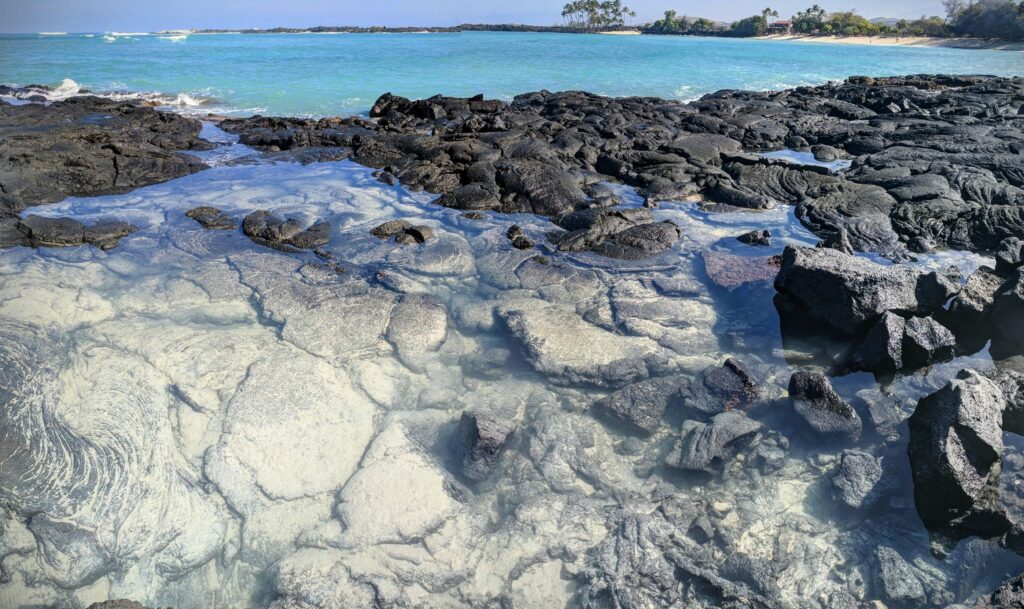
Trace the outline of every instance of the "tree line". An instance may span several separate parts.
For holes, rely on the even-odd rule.
[[[1018,41],[1024,40],[1024,0],[943,0],[946,17],[926,16],[913,20],[903,20],[893,23],[871,21],[853,11],[828,12],[817,4],[792,16],[791,32],[802,35],[875,36],[918,36],[941,37],[962,36],[982,38],[995,38]],[[769,7],[757,14],[728,24],[716,22],[706,18],[681,16],[675,11],[666,11],[663,18],[642,27],[643,34],[708,35],[742,37],[760,36],[782,28],[772,27],[780,13]]]
[[[636,16],[635,12],[623,5],[622,0],[574,0],[564,5],[561,15],[567,27],[583,30],[592,31],[610,28],[624,25],[627,18]]]

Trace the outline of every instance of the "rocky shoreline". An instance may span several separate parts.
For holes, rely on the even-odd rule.
[[[416,373],[460,368],[476,379],[500,380],[506,370],[524,365],[626,438],[608,453],[638,459],[630,466],[639,477],[665,467],[668,482],[633,508],[601,513],[573,488],[596,487],[619,503],[640,490],[582,455],[600,441],[588,418],[529,422],[507,409],[464,411],[437,443],[452,453],[443,498],[424,508],[407,505],[418,533],[383,533],[383,542],[417,543],[443,528],[435,515],[453,513],[512,460],[526,485],[547,485],[585,514],[572,523],[574,536],[597,521],[614,522],[601,544],[551,547],[512,569],[521,573],[557,557],[571,565],[575,605],[591,608],[665,606],[804,607],[788,596],[831,549],[807,545],[786,523],[766,540],[784,560],[748,558],[758,552],[731,527],[756,522],[755,498],[742,497],[738,505],[671,492],[673,476],[709,481],[731,476],[754,489],[788,467],[824,472],[837,501],[859,514],[902,510],[891,473],[895,459],[908,461],[914,509],[931,536],[931,557],[910,560],[889,541],[872,550],[870,585],[860,567],[833,576],[813,606],[868,607],[882,599],[894,607],[950,606],[955,594],[936,564],[954,552],[994,552],[960,540],[976,537],[1024,556],[1024,526],[1005,505],[1003,432],[1024,433],[1024,323],[1024,78],[913,76],[871,79],[766,93],[723,91],[690,103],[647,98],[607,98],[581,92],[522,94],[509,104],[480,97],[412,100],[384,94],[366,117],[307,119],[257,117],[219,120],[220,127],[270,158],[308,163],[346,158],[373,169],[377,180],[436,195],[435,205],[460,211],[465,223],[523,213],[546,218],[547,233],[512,225],[491,245],[500,255],[470,259],[497,295],[491,311],[454,307],[383,272],[337,283],[347,263],[329,248],[336,227],[251,208],[243,217],[204,203],[186,212],[202,235],[242,233],[257,251],[226,256],[232,270],[264,317],[286,320],[281,334],[302,348],[304,358],[386,338],[404,367]],[[200,121],[126,103],[85,96],[50,104],[0,105],[0,247],[89,245],[112,250],[136,228],[113,217],[91,223],[32,214],[30,209],[69,197],[119,193],[204,171],[208,166],[186,152],[209,150]],[[625,282],[558,260],[578,253],[627,263],[661,257],[687,237],[686,228],[657,216],[659,204],[691,198],[713,215],[794,206],[797,219],[821,239],[817,247],[788,246],[776,257],[705,251],[701,256],[709,283],[728,293],[772,285],[790,374],[785,367],[751,366],[733,357],[689,371],[666,353],[688,354],[708,302],[708,291],[667,270]],[[410,469],[430,482],[439,476],[408,435],[380,432],[353,476],[338,493],[336,510],[347,527],[330,551],[362,546],[359,519],[373,519],[374,474]],[[884,389],[890,381],[986,348],[1002,366],[984,373],[966,368],[916,402],[903,433],[899,413],[883,413],[884,395],[851,405],[832,382],[855,372],[871,372]],[[366,232],[384,248],[407,248],[429,272],[465,279],[454,238],[424,223],[393,218]],[[325,578],[377,607],[412,599],[403,579],[359,581],[344,567]],[[481,353],[441,366],[431,360],[451,336],[449,318],[463,332],[499,333],[502,340]],[[307,607],[333,595],[278,566],[279,607]],[[916,256],[959,249],[995,259],[966,276],[957,269],[925,270],[913,265]],[[1019,575],[969,607],[1019,607],[1024,586]],[[239,376],[238,408],[258,409],[261,377],[280,374],[270,369]],[[840,454],[787,467],[790,437]],[[207,476],[219,484],[235,457],[220,444],[206,458]],[[733,234],[749,251],[772,244],[770,231]],[[65,540],[62,527],[41,517],[30,526],[34,535]],[[778,517],[803,534],[816,535],[820,526],[791,513]],[[782,148],[805,154],[798,163],[764,155]],[[92,573],[70,562],[68,581],[85,582]],[[354,411],[346,426],[370,428],[370,416]],[[300,313],[329,317],[330,323],[305,327]],[[642,202],[630,203],[613,184],[634,188]],[[798,429],[787,437],[771,421],[792,420]],[[519,513],[523,530],[551,525]],[[865,545],[853,528],[842,543]],[[664,452],[643,442],[670,439]],[[136,607],[111,600],[94,608]],[[201,284],[213,295],[221,278]],[[689,306],[680,325],[677,303]],[[884,443],[884,458],[867,450]],[[679,430],[662,436],[667,421]]]

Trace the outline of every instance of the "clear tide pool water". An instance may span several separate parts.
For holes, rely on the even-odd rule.
[[[59,85],[64,78],[95,91],[123,90],[163,94],[176,105],[205,111],[310,116],[364,113],[384,91],[411,97],[484,94],[490,97],[508,99],[520,93],[542,89],[557,90],[582,89],[605,95],[637,95],[689,99],[724,88],[775,89],[814,84],[861,74],[874,76],[925,73],[977,73],[1011,75],[1024,73],[1024,56],[1021,52],[681,37],[468,32],[455,34],[292,34],[139,35],[71,34],[64,36],[0,35],[0,83]]]

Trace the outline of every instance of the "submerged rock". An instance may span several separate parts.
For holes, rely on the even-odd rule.
[[[880,582],[880,591],[887,600],[900,606],[917,605],[924,603],[926,599],[925,590],[910,564],[895,549],[885,546],[879,546],[875,552],[875,560],[877,572],[877,577]]]
[[[643,337],[617,335],[587,323],[576,314],[556,306],[510,308],[501,314],[512,336],[521,346],[525,359],[539,372],[547,376],[553,381],[564,384],[588,384],[606,387],[620,387],[629,383],[648,378],[652,372],[664,366],[666,357],[655,342]]]
[[[456,434],[455,447],[456,452],[461,461],[461,472],[467,479],[479,482],[490,476],[516,427],[512,422],[502,421],[481,413],[464,412],[461,417]]]
[[[908,449],[914,482],[914,494],[918,513],[928,529],[957,539],[971,535],[998,537],[1010,527],[997,498],[998,479],[1003,446],[1001,422],[1006,403],[1003,393],[996,384],[974,371],[965,370],[943,388],[920,401],[909,421],[910,437]]]
[[[880,499],[880,484],[883,474],[883,470],[879,461],[869,453],[851,450],[845,450],[840,456],[839,465],[832,479],[833,484],[837,498],[850,507],[861,509],[870,507]]]
[[[862,422],[856,411],[836,393],[827,377],[818,373],[799,371],[792,375],[789,384],[789,392],[795,410],[815,432],[825,435],[837,435],[852,441],[859,439],[862,429]]]
[[[313,249],[327,244],[330,239],[331,225],[322,219],[303,231],[297,219],[283,219],[269,211],[263,210],[258,210],[247,215],[243,221],[242,227],[243,233],[250,237],[256,243],[285,251],[305,249]]]
[[[713,250],[703,251],[704,268],[709,278],[718,286],[731,289],[747,284],[770,281],[778,275],[780,267],[780,260],[777,256],[765,257],[739,256]]]
[[[771,234],[769,230],[755,230],[741,235],[737,237],[738,241],[745,244],[755,246],[771,246]]]
[[[232,219],[224,211],[212,206],[201,206],[187,210],[186,215],[196,221],[204,228],[212,230],[232,230],[237,227],[237,223]]]
[[[668,377],[647,380],[631,384],[595,402],[593,407],[603,415],[613,420],[626,423],[647,433],[652,433],[659,427],[663,415],[670,404],[682,400],[682,394],[689,385],[687,377]]]
[[[739,411],[727,411],[714,416],[706,423],[689,420],[683,423],[680,439],[676,443],[672,451],[666,458],[666,464],[679,469],[694,471],[709,469],[714,461],[728,459],[731,455],[744,441],[748,440],[761,429],[761,424],[750,419]]]
[[[684,403],[686,407],[705,414],[714,414],[728,410],[745,407],[755,401],[758,396],[758,383],[743,363],[734,358],[728,358],[722,365],[709,367],[703,371],[698,380],[691,382],[688,388],[683,390]]]

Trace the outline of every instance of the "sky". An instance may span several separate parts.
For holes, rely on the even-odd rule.
[[[27,33],[44,31],[91,32],[116,31],[150,31],[185,28],[233,28],[304,27],[318,25],[446,26],[462,23],[516,23],[548,25],[560,22],[561,0],[290,0],[286,2],[259,0],[0,0],[0,33]],[[643,23],[656,19],[669,8],[682,15],[701,16],[728,21],[760,12],[768,4],[786,17],[813,4],[815,0],[733,0],[724,2],[704,0],[624,0],[638,15],[632,22]],[[856,10],[866,17],[916,18],[924,14],[942,14],[940,0],[816,0],[827,10]]]

